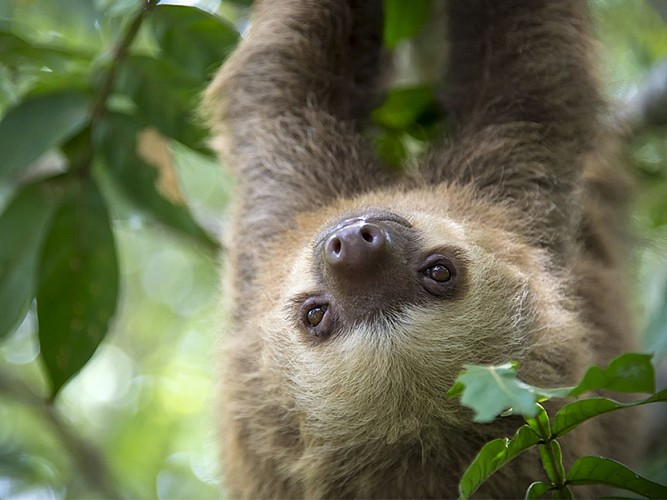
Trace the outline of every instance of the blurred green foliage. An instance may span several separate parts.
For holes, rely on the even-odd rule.
[[[206,147],[207,132],[196,112],[201,91],[247,27],[248,0],[5,0],[0,5],[0,246],[0,497],[218,497],[213,401],[215,345],[225,319],[218,305],[217,253],[231,183]],[[437,102],[438,89],[418,55],[442,50],[442,42],[428,30],[440,11],[437,1],[387,0],[385,34],[399,69],[385,102],[374,113],[371,135],[381,155],[392,165],[425,149],[426,142],[447,129]],[[636,221],[645,243],[640,256],[637,304],[646,327],[644,347],[663,359],[667,348],[667,151],[664,127],[649,127],[634,134],[626,147],[640,182]],[[624,100],[667,53],[667,32],[658,1],[595,0],[594,11],[607,56],[602,65],[611,96]],[[658,477],[667,462],[667,454],[655,455],[648,467]]]

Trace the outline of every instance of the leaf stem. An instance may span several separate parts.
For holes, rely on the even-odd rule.
[[[90,173],[90,168],[94,155],[93,137],[92,130],[95,125],[106,113],[106,106],[115,84],[119,70],[125,61],[129,52],[130,47],[134,41],[147,14],[157,6],[159,0],[141,0],[144,5],[128,25],[125,31],[112,51],[111,64],[106,73],[99,91],[95,97],[91,110],[88,126],[85,130],[86,142],[81,157],[77,160],[73,170],[81,177],[87,177]]]
[[[548,465],[553,472],[555,481],[554,482],[555,485],[559,494],[558,498],[572,498],[571,492],[566,482],[563,472],[561,461],[554,455],[553,448],[550,444],[556,441],[554,435],[545,427],[543,421],[538,418],[535,421],[538,427],[541,436],[544,440],[544,444],[540,445],[545,448],[547,461],[549,461]],[[542,464],[549,477],[546,464]],[[544,454],[539,455],[544,459]]]
[[[92,121],[101,118],[106,113],[106,103],[111,94],[120,67],[124,62],[127,57],[130,47],[137,35],[146,15],[157,6],[159,0],[143,0],[144,4],[142,8],[135,17],[129,24],[127,29],[119,42],[113,51],[112,63],[102,85],[100,92],[98,94],[92,109]]]

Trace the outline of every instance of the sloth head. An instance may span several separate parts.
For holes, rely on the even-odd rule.
[[[562,382],[558,373],[562,346],[569,336],[577,336],[581,330],[564,292],[564,280],[556,276],[546,252],[525,243],[509,221],[518,219],[497,206],[490,207],[459,190],[441,187],[417,192],[367,195],[300,218],[297,228],[280,240],[272,251],[284,256],[283,264],[268,271],[262,288],[276,294],[267,310],[262,310],[263,362],[266,370],[281,378],[282,396],[301,419],[301,430],[315,439],[333,435],[339,441],[346,435],[353,439],[380,439],[395,442],[422,434],[425,429],[464,421],[458,403],[446,400],[446,394],[464,363],[501,363],[513,358],[526,367],[540,363],[541,383]]]

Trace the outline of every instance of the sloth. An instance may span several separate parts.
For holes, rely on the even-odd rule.
[[[238,180],[226,255],[225,286],[230,328],[222,339],[218,423],[226,490],[232,498],[293,497],[456,497],[459,477],[486,440],[511,434],[519,424],[515,416],[487,424],[473,424],[470,412],[445,396],[463,365],[518,361],[522,379],[542,387],[574,384],[590,364],[603,363],[632,346],[633,324],[627,303],[630,277],[625,208],[631,184],[615,160],[615,143],[595,69],[595,52],[586,2],[579,0],[452,0],[447,4],[448,67],[442,81],[453,132],[421,157],[416,166],[399,172],[386,167],[374,152],[367,132],[369,113],[381,92],[383,12],[381,0],[274,0],[255,3],[250,31],[207,89],[203,104],[212,124],[214,146]],[[563,440],[565,464],[584,453],[626,458],[632,447],[628,423],[610,415],[603,424],[586,425]],[[532,481],[543,479],[538,456],[527,452],[485,484],[481,496],[518,497]]]

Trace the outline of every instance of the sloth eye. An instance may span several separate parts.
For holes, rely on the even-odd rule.
[[[322,305],[318,306],[312,308],[307,311],[306,316],[307,321],[311,326],[315,327],[319,325],[324,317],[326,312],[326,305]]]
[[[426,269],[425,272],[426,276],[435,281],[441,283],[449,281],[453,277],[450,271],[445,265],[437,264],[433,266]]]
[[[458,269],[453,260],[446,256],[441,254],[433,254],[426,258],[421,268],[419,273],[421,284],[427,292],[434,296],[442,298],[453,298],[456,294]]]
[[[332,311],[330,310],[328,297],[317,296],[313,296],[306,299],[300,306],[301,323],[305,326],[309,333],[317,337],[325,337],[331,334],[333,330],[334,322]]]

